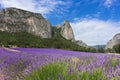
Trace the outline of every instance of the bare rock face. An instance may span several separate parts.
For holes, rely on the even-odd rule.
[[[68,40],[75,41],[74,34],[70,24],[66,19],[63,23],[61,30],[61,32],[60,32],[63,37]]]
[[[115,35],[107,44],[105,48],[106,49],[110,48],[111,49],[112,49],[114,45],[120,44],[120,33],[119,33]]]
[[[26,31],[35,35],[39,36],[43,38],[51,38],[51,26],[49,22],[44,18],[43,18],[41,14],[35,13],[34,13],[27,11],[15,8],[5,8],[7,9],[0,10],[0,30],[2,31],[15,32],[22,31]]]
[[[80,46],[87,47],[89,46],[81,40],[78,40],[74,42]]]
[[[58,24],[55,26],[58,30],[60,27],[60,25]]]

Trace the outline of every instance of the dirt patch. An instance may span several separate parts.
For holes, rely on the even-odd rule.
[[[13,52],[19,52],[17,53],[21,52],[21,51],[8,48],[3,48],[6,50]]]
[[[5,76],[1,70],[0,73],[0,80],[6,80],[4,79],[5,77]]]
[[[116,55],[120,55],[120,54],[116,53],[108,53],[106,54]]]

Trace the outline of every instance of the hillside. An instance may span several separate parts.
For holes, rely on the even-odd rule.
[[[35,13],[19,9],[15,8],[8,8],[0,10],[0,42],[0,46],[7,47],[18,47],[29,48],[27,47],[33,48],[31,47],[38,48],[53,48],[73,50],[84,51],[95,52],[97,51],[93,48],[91,48],[84,46],[83,42],[79,43],[80,44],[76,43],[76,42],[72,28],[69,22],[70,21],[65,20],[60,28],[55,27],[51,27],[51,23],[47,20],[40,14],[39,13]]]
[[[96,45],[94,46],[90,46],[95,48],[97,48],[95,49],[105,48],[106,45]]]
[[[116,33],[118,34],[114,35],[112,39],[108,41],[106,47],[104,48],[108,49],[111,49],[116,45],[120,44],[120,33]]]
[[[0,31],[0,45],[6,47],[17,47],[30,48],[34,47],[35,48],[54,48],[63,49],[72,50],[83,51],[87,52],[88,51],[95,52],[94,49],[86,48],[78,45],[74,43],[69,40],[67,40],[60,35],[60,29],[58,29],[54,27],[52,27],[52,35],[53,37],[48,39],[44,38],[41,38],[32,34],[25,32],[14,32],[10,33],[8,32],[4,32]]]

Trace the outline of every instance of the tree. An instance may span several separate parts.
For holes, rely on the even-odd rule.
[[[116,44],[118,45],[113,46],[113,50],[117,53],[120,53],[120,44]]]
[[[100,48],[96,50],[99,52],[104,53],[105,52],[104,48]]]

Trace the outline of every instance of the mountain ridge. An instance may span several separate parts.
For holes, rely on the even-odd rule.
[[[26,31],[35,35],[39,36],[43,38],[51,38],[51,26],[50,22],[45,19],[41,14],[35,13],[34,13],[20,9],[14,8],[8,8],[0,10],[0,18],[1,16],[0,23],[1,21],[0,26],[0,30],[2,31],[15,32],[22,31]]]
[[[39,13],[35,13],[28,11],[12,7],[8,8],[0,10],[0,18],[1,16],[0,23],[1,21],[0,25],[0,29],[1,31],[14,32],[19,32],[23,31],[23,32],[25,31],[29,33],[31,33],[37,36],[40,36],[42,38],[50,38],[54,37],[52,35],[51,23],[47,20],[40,14]],[[64,20],[62,26],[56,25],[56,28],[61,30],[60,33],[61,37],[65,38],[67,40],[72,40],[70,41],[75,42],[75,39],[73,31],[71,26],[69,22],[70,21]],[[79,44],[81,47],[83,43],[80,44],[79,42],[78,46]]]

